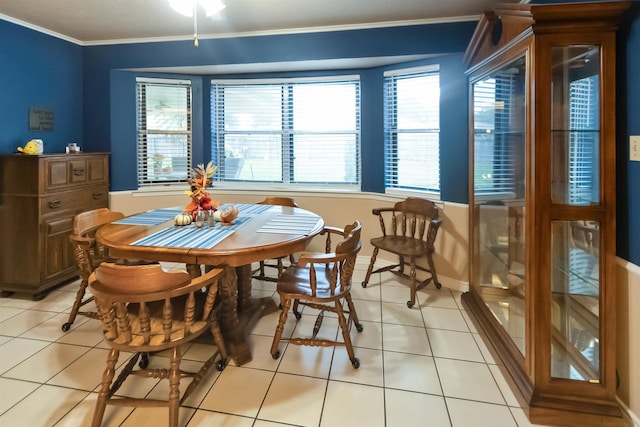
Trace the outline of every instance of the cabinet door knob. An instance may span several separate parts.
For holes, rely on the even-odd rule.
[[[101,199],[103,198],[104,194],[103,192],[94,192],[93,195],[93,199],[96,200]]]
[[[75,176],[80,176],[85,174],[85,169],[83,168],[75,168],[74,167],[73,172]]]
[[[54,200],[49,202],[49,207],[52,209],[56,209],[62,206],[62,202],[59,200]]]

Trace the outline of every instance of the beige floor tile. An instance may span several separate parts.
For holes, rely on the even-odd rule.
[[[486,363],[491,364],[496,364],[496,362],[494,358],[489,349],[480,335],[476,333],[473,333],[472,335],[481,352]]]
[[[384,350],[389,351],[425,355],[431,356],[431,350],[426,331],[424,327],[417,327],[402,325],[385,323],[383,326],[383,338]]]
[[[346,426],[353,427],[385,427],[384,412],[384,389],[379,387],[374,387],[357,384],[344,383],[335,381],[329,381],[325,401],[320,427]]]
[[[64,313],[58,313],[31,329],[22,334],[21,337],[48,341],[57,341],[65,337],[71,331],[67,332],[62,331],[61,327],[68,319],[68,314]],[[98,333],[96,337],[92,338],[93,343],[98,341],[94,338],[99,338],[100,329],[97,329]],[[79,325],[74,324],[73,326],[75,330]],[[89,343],[83,343],[80,345],[88,345]],[[80,323],[84,322],[83,318]]]
[[[427,331],[433,355],[437,357],[456,359],[479,362],[484,362],[484,359],[476,342],[471,333],[445,330],[439,329],[428,329]]]
[[[443,427],[451,426],[447,409],[443,396],[389,389],[385,389],[385,401],[386,427],[422,427],[426,426]]]
[[[384,383],[387,388],[433,394],[442,394],[438,373],[432,357],[384,351]]]
[[[102,332],[102,326],[100,321],[96,319],[90,319],[83,317],[77,317],[70,330],[64,333],[56,342],[60,343],[89,346],[96,346],[104,340]],[[65,313],[64,317],[66,322],[69,319]],[[61,324],[56,326],[61,327]]]
[[[260,409],[262,402],[274,376],[274,372],[242,367],[227,366],[204,399],[199,408],[215,411],[244,416],[255,417]]]
[[[382,322],[404,325],[424,327],[424,321],[420,310],[418,304],[412,308],[407,307],[406,303],[396,303],[382,302]]]
[[[145,408],[138,407],[128,416],[120,426],[121,427],[147,427],[168,426],[169,409],[165,407]],[[186,425],[189,419],[194,415],[195,409],[186,407],[180,407],[178,425]]]
[[[451,291],[443,286],[438,290],[431,282],[427,287],[420,290],[418,292],[420,296],[421,306],[422,308],[431,307],[436,307],[454,309],[458,310],[459,309],[452,291]]]
[[[360,362],[360,366],[357,370],[353,367],[345,348],[336,348],[329,378],[336,381],[342,381],[377,386],[383,386],[384,380],[382,354],[382,350],[377,350],[362,348],[355,349],[355,356]]]
[[[379,301],[362,300],[358,300],[353,302],[354,303],[359,320],[362,321],[381,322],[382,316],[381,306]]]
[[[86,397],[61,419],[54,427],[90,427],[93,418],[97,397],[97,393],[91,393]],[[125,419],[136,409],[131,407],[108,406],[106,407],[101,427],[117,427],[121,426]]]
[[[41,385],[36,383],[6,378],[0,378],[0,414],[2,414],[8,410],[39,387]]]
[[[0,346],[0,374],[1,374],[17,365],[50,344],[48,342],[18,338],[14,338]]]
[[[459,310],[446,308],[434,307],[422,307],[422,314],[427,328],[434,329],[442,329],[459,331],[464,332],[470,332],[464,319]]]
[[[31,329],[56,315],[55,313],[45,311],[27,310],[16,314],[0,323],[0,335],[4,335],[17,337],[23,334],[27,331]]]
[[[89,348],[63,344],[52,343],[16,366],[3,374],[4,377],[19,379],[44,383],[65,369],[81,356],[90,350]]]
[[[451,418],[453,427],[518,427],[515,420],[507,406],[484,403],[466,400],[447,398],[446,401]]]
[[[273,379],[258,415],[258,419],[277,422],[294,424],[298,426],[317,426],[320,421],[320,415],[322,410],[327,380],[288,374],[277,373]]]
[[[197,410],[191,419],[188,423],[188,427],[210,427],[214,426],[235,427],[255,427],[259,425],[254,423],[254,418],[243,417],[216,412],[201,410]]]
[[[505,405],[505,401],[487,365],[483,363],[470,362],[458,360],[435,358],[436,365],[442,386],[444,396],[462,399],[475,400],[475,401]]]
[[[0,416],[0,425],[7,426],[49,427],[54,425],[89,393],[83,391],[46,385],[42,385],[11,408]]]
[[[357,332],[355,325],[351,326],[350,336],[354,347],[366,348],[380,350],[383,348],[382,333],[382,323],[365,321],[359,320],[363,328],[362,332]]]
[[[7,306],[0,306],[0,323],[1,323],[23,312],[25,310],[22,308],[13,307]]]
[[[248,368],[261,369],[275,371],[281,362],[282,358],[274,360],[271,355],[270,351],[273,339],[273,337],[269,336],[257,335],[251,334],[248,338],[252,359],[251,361],[242,366]],[[286,344],[281,343],[279,347],[282,353],[286,352]],[[233,366],[237,366],[233,360],[230,362]]]
[[[508,406],[520,407],[520,405],[515,395],[509,386],[503,374],[498,366],[489,364],[488,366]]]
[[[362,288],[362,282],[364,279],[364,274],[361,275],[362,277],[357,278],[354,272],[354,276],[352,279],[352,283],[351,294],[353,299],[358,300],[380,301],[380,297],[381,287],[374,283],[369,282],[366,287]]]
[[[72,306],[75,300],[75,294],[71,292],[67,292],[56,290],[51,292],[37,304],[32,307],[32,309],[45,311],[60,312],[68,312]]]
[[[47,382],[48,384],[90,391],[94,390],[100,383],[108,353],[108,351],[103,349],[90,349],[75,360]]]
[[[328,378],[334,351],[334,347],[316,347],[293,345],[291,343],[281,357],[282,360],[278,368],[278,373],[284,373],[301,375],[319,378]]]
[[[406,302],[410,300],[410,289],[409,287],[396,282],[392,285],[388,284],[383,284],[381,287],[381,301],[399,304],[405,304],[406,308]],[[421,300],[418,297],[417,303]]]

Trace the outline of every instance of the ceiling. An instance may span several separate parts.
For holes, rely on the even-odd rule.
[[[198,33],[200,38],[320,31],[429,23],[477,20],[482,12],[498,2],[518,3],[518,0],[290,0],[223,0],[227,5],[219,18],[211,20],[199,12]],[[0,2],[0,19],[23,25],[83,45],[88,45],[153,40],[172,40],[193,38],[193,19],[179,14],[171,9],[167,0],[18,0]]]

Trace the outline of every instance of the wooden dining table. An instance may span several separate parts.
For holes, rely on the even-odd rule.
[[[98,243],[108,249],[110,257],[150,261],[184,263],[191,275],[200,275],[202,268],[223,267],[224,272],[220,288],[221,305],[220,324],[230,355],[238,366],[250,362],[252,358],[247,338],[251,329],[260,316],[276,311],[278,307],[272,297],[253,298],[251,294],[252,288],[252,264],[263,260],[280,257],[304,250],[312,238],[320,232],[324,225],[323,219],[315,213],[300,208],[254,204],[235,204],[240,213],[230,226],[217,222],[211,227],[207,224],[199,228],[193,223],[185,226],[174,225],[174,216],[182,212],[182,208],[157,209],[136,214],[103,226],[95,233]]]

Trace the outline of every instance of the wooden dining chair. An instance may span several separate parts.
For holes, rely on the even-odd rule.
[[[375,208],[371,212],[378,217],[381,229],[382,236],[370,239],[373,250],[368,269],[362,286],[366,288],[372,273],[388,271],[409,280],[410,292],[410,300],[406,303],[410,309],[415,303],[417,290],[433,282],[438,290],[442,287],[438,281],[435,265],[433,261],[434,245],[437,233],[441,223],[435,203],[424,199],[410,197],[397,203],[393,207]],[[374,269],[376,258],[380,250],[386,251],[398,256],[398,263]],[[417,278],[417,269],[430,273],[429,277],[418,283]],[[427,266],[417,264],[420,259],[426,260]],[[409,273],[405,273],[405,267],[408,263]]]
[[[192,277],[185,271],[166,271],[158,264],[136,265],[120,265],[113,263],[102,263],[89,277],[89,287],[95,298],[103,328],[104,338],[111,349],[108,355],[93,416],[92,427],[97,427],[101,425],[107,405],[143,407],[169,407],[169,426],[174,427],[178,425],[180,407],[215,363],[218,370],[223,370],[227,362],[227,352],[217,320],[216,296],[223,269],[215,268],[198,277]],[[167,379],[169,383],[169,394],[166,400],[136,398],[115,394],[130,375],[154,379]],[[180,367],[182,356],[180,346],[199,337],[207,331],[211,332],[217,349],[197,372],[184,371]],[[140,356],[169,349],[168,368],[135,367]],[[114,380],[121,351],[134,353]],[[180,380],[186,376],[193,379],[181,393]]]
[[[93,311],[79,311],[82,307],[90,303],[94,300],[93,295],[85,299],[88,280],[89,276],[99,264],[107,258],[106,250],[97,243],[95,237],[95,233],[98,228],[103,225],[124,218],[123,213],[112,211],[107,208],[100,208],[77,214],[74,218],[73,223],[73,232],[70,236],[70,241],[74,248],[74,254],[76,263],[79,271],[80,283],[75,300],[70,312],[68,320],[62,326],[63,331],[68,331],[78,315],[82,315],[93,319],[97,319],[97,313]]]
[[[295,259],[292,253],[287,256],[269,260],[260,261],[257,269],[252,272],[252,277],[259,280],[277,282],[279,277],[285,269],[284,260],[288,258],[289,264],[295,264]],[[298,207],[297,203],[292,198],[275,196],[273,197],[268,197],[257,204],[275,205],[279,206],[294,207]],[[277,272],[276,276],[266,274],[266,268],[274,268]]]
[[[288,267],[279,278],[277,288],[281,303],[281,311],[271,347],[272,358],[276,359],[280,356],[279,343],[284,342],[297,345],[318,346],[345,346],[353,368],[359,368],[361,362],[355,356],[350,334],[351,324],[355,325],[358,332],[362,332],[363,326],[359,322],[351,294],[351,281],[358,253],[361,248],[361,223],[357,221],[342,229],[325,226],[321,234],[327,235],[326,243],[331,246],[331,235],[338,238],[334,251],[316,252],[306,252],[301,254],[297,263]],[[283,330],[293,301],[293,314],[297,319],[301,319],[301,313],[298,309],[300,305],[319,311],[312,333],[304,337],[283,337]],[[335,313],[338,317],[339,326],[343,337],[342,341],[317,338],[326,311]],[[346,300],[347,310],[342,306]]]

